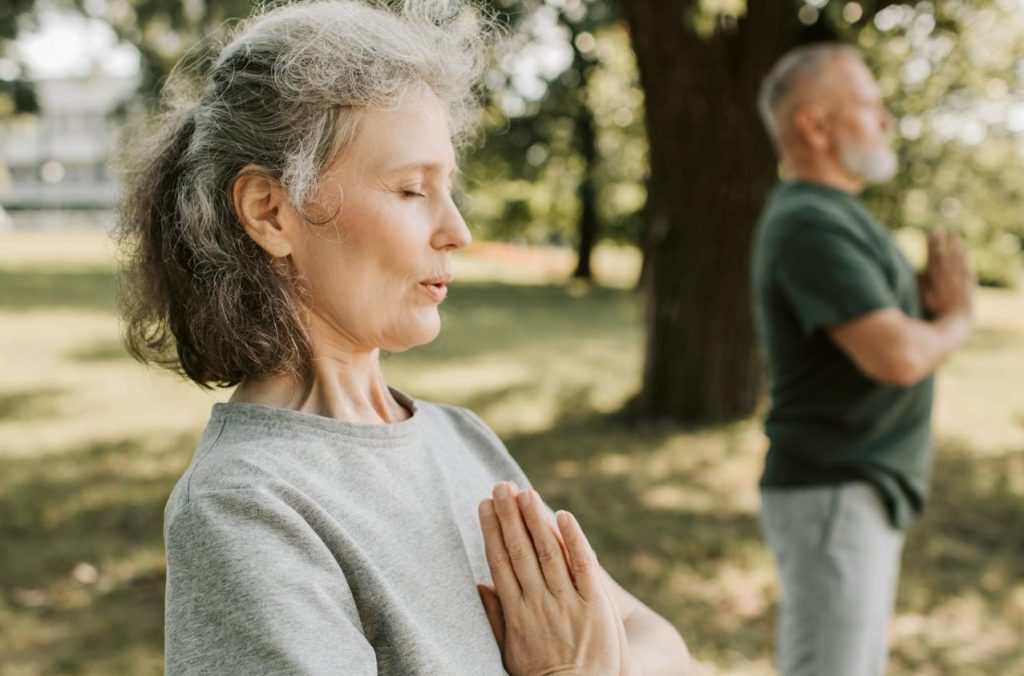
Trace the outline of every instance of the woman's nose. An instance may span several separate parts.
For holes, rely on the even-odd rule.
[[[472,235],[460,212],[454,203],[450,201],[440,225],[436,231],[432,243],[435,248],[445,250],[457,250],[467,247],[472,241]]]

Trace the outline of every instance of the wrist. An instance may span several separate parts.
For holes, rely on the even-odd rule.
[[[937,322],[947,329],[953,340],[954,345],[959,346],[965,343],[971,331],[973,322],[971,314],[969,310],[965,308],[958,308],[944,313],[937,318]]]
[[[953,306],[937,314],[937,319],[952,322],[962,322],[970,324],[972,321],[972,312],[969,306],[963,305]]]

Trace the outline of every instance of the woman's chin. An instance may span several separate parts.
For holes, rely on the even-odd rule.
[[[434,322],[427,322],[420,326],[418,326],[391,341],[385,346],[381,346],[384,351],[391,353],[398,353],[406,351],[410,349],[428,344],[436,339],[440,332],[440,319],[436,317]]]

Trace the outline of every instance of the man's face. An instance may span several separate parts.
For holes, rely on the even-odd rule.
[[[897,158],[891,147],[894,119],[884,105],[879,87],[870,71],[859,59],[843,56],[835,59],[828,65],[826,89],[829,98],[828,117],[832,140],[832,150],[836,158],[847,171],[870,183],[883,182],[893,177],[897,168]]]

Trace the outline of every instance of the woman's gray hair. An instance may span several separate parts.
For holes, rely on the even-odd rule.
[[[207,71],[199,74],[183,60],[172,73],[162,93],[162,113],[141,133],[135,134],[123,150],[127,170],[117,232],[127,259],[121,278],[121,302],[127,346],[136,358],[174,369],[204,387],[235,385],[247,376],[307,369],[311,353],[298,302],[299,285],[272,266],[272,259],[246,235],[232,204],[232,184],[243,173],[258,172],[278,179],[299,211],[316,202],[321,174],[356,135],[360,111],[393,107],[413,87],[424,83],[446,106],[454,144],[461,148],[474,132],[478,109],[475,87],[486,65],[494,24],[463,0],[419,0],[389,1],[324,0],[271,5],[239,25]]]

